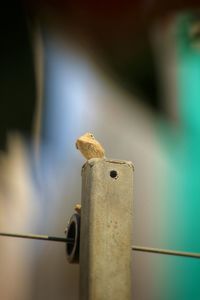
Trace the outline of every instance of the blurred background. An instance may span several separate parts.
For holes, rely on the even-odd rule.
[[[75,148],[75,140],[87,131],[92,132],[104,146],[108,158],[131,160],[135,167],[135,182],[133,244],[138,245],[184,251],[200,252],[200,203],[200,157],[200,12],[197,1],[170,1],[162,3],[155,1],[111,1],[96,3],[88,0],[83,3],[78,1],[47,0],[43,1],[14,1],[1,7],[0,88],[1,105],[0,117],[0,231],[60,235],[64,235],[64,229],[76,203],[81,200],[81,168],[85,160]],[[0,238],[0,299],[5,300],[65,300],[78,300],[79,266],[67,264],[64,245],[35,241]],[[200,300],[199,282],[200,270],[199,261],[194,259],[133,252],[133,300]]]

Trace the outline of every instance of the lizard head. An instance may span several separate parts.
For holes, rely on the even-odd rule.
[[[93,158],[104,157],[104,150],[100,144],[95,138],[93,134],[89,132],[86,133],[77,139],[76,144],[76,148],[82,153],[84,157],[88,159]]]

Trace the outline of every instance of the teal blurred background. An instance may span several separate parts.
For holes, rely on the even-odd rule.
[[[200,106],[200,86],[199,82],[200,76],[199,28],[199,14],[194,12],[185,12],[174,17],[173,25],[173,32],[175,60],[175,74],[174,79],[176,82],[176,109],[177,119],[176,124],[166,124],[158,128],[159,135],[158,136],[162,142],[162,146],[168,161],[170,168],[164,181],[162,193],[163,205],[161,212],[164,226],[163,231],[162,244],[164,248],[176,249],[194,252],[199,252],[200,246],[199,232],[200,226],[199,218],[200,206],[200,186],[199,181],[200,175],[199,164],[200,142],[200,120],[199,116]],[[159,280],[160,292],[163,294],[162,299],[200,299],[199,279],[200,273],[200,267],[199,262],[192,259],[188,259],[168,257],[163,259],[161,274],[164,269],[165,273],[163,280]]]

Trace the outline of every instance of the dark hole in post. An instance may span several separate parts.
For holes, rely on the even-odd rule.
[[[117,179],[118,175],[117,171],[115,170],[111,170],[110,173],[110,177],[116,179]]]
[[[76,227],[74,222],[73,221],[70,225],[69,230],[68,228],[67,238],[69,238],[73,239],[74,242],[72,243],[67,243],[67,254],[70,255],[71,255],[72,252],[74,247],[76,231]]]

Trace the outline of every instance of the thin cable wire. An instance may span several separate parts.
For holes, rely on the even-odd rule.
[[[133,251],[144,252],[160,254],[166,255],[179,256],[185,257],[194,258],[200,259],[200,253],[184,252],[164,249],[145,247],[137,246],[133,245],[132,248]],[[49,241],[62,242],[72,244],[74,243],[74,240],[71,238],[66,238],[54,236],[41,235],[31,234],[24,234],[10,233],[0,232],[0,236],[10,237],[19,238],[33,239]]]
[[[200,253],[185,252],[170,250],[154,248],[145,247],[137,246],[133,245],[132,248],[133,251],[137,251],[144,252],[160,254],[168,255],[179,256],[185,257],[196,258],[200,259]]]
[[[19,238],[33,239],[49,241],[63,242],[68,243],[73,243],[74,241],[73,239],[60,237],[54,236],[41,235],[31,234],[22,234],[12,233],[8,233],[0,232],[0,236],[10,237]]]

